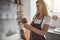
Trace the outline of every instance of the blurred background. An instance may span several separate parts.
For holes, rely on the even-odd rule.
[[[30,24],[34,15],[35,15],[36,11],[36,1],[38,0],[0,0],[0,40],[25,40],[20,37],[22,36],[20,35],[24,35],[25,39],[28,40],[29,40],[30,36],[30,31],[29,30],[24,28],[24,27],[21,26],[23,25],[19,25],[19,21],[23,18],[25,18],[23,17],[27,18],[28,22],[28,24]],[[49,40],[60,40],[60,0],[43,0],[46,2],[48,10],[49,15],[51,16],[50,27],[46,36],[46,39]],[[22,34],[20,33],[21,31],[19,30],[23,30],[23,33]]]

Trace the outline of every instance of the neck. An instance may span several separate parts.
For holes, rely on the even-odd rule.
[[[42,11],[38,11],[37,9],[37,13],[42,13]]]
[[[38,21],[39,20],[43,18],[42,14],[40,17],[37,17]]]

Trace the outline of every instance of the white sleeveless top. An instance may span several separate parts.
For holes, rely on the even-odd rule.
[[[51,18],[49,16],[45,16],[41,25],[42,30],[44,25],[45,24],[50,25]],[[40,24],[41,20],[42,19],[38,20],[36,17],[36,20],[34,16],[33,19],[34,20],[35,19],[34,23],[39,24]]]

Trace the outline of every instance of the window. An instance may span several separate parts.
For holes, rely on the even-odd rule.
[[[60,0],[45,0],[46,3],[48,8],[48,11],[51,16],[54,15],[58,15],[60,18],[59,13],[60,15]]]

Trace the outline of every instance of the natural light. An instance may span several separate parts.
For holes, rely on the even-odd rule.
[[[60,0],[45,0],[46,3],[49,11],[49,13],[52,17],[52,15],[56,15],[60,17],[59,13],[60,15]]]

